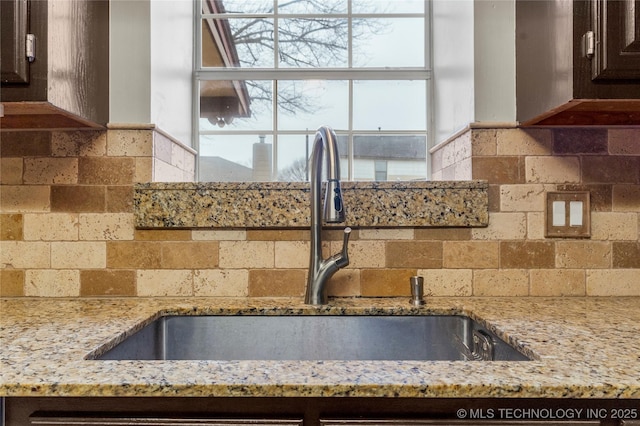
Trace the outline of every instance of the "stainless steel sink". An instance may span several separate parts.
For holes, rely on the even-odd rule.
[[[467,316],[332,316],[328,315],[276,316],[248,316],[167,316],[158,318],[108,351],[88,358],[104,360],[503,360],[520,361],[529,359]]]

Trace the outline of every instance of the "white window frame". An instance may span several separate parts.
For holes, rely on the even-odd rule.
[[[199,125],[200,113],[200,103],[199,82],[203,80],[225,80],[229,81],[258,80],[283,80],[346,80],[349,84],[349,111],[348,130],[338,132],[348,137],[348,170],[343,170],[343,180],[353,180],[353,147],[354,135],[379,135],[383,134],[402,135],[415,135],[425,131],[422,129],[383,131],[353,130],[353,82],[364,80],[414,80],[425,81],[426,116],[426,179],[429,180],[431,175],[431,164],[429,151],[433,144],[434,137],[432,59],[432,0],[425,0],[425,18],[424,47],[425,67],[411,67],[394,69],[378,68],[352,68],[352,55],[348,55],[348,68],[305,69],[279,68],[276,60],[273,68],[202,68],[202,27],[203,19],[213,19],[225,16],[216,14],[203,14],[201,0],[195,0],[194,5],[195,15],[194,48],[193,108],[193,122],[194,148],[200,153],[200,136],[209,134],[224,135],[254,135],[257,131],[225,130],[201,130]],[[273,121],[272,130],[259,132],[272,137],[273,145],[273,170],[278,171],[278,135],[299,135],[301,131],[278,130],[277,96],[273,96]],[[357,18],[415,17],[420,15],[409,13],[375,14],[356,14]],[[244,18],[274,18],[276,27],[279,14],[252,14],[245,13],[234,15]],[[351,0],[348,0],[349,12],[345,14],[334,14],[325,16],[351,19]],[[307,14],[286,14],[286,18],[309,18]],[[196,165],[196,176],[199,181],[199,153]],[[274,56],[278,53],[277,36],[274,47]],[[349,36],[349,51],[352,51],[352,40]]]

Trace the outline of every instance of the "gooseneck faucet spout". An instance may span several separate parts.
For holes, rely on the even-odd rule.
[[[327,183],[324,202],[324,221],[328,223],[341,223],[345,221],[344,207],[340,185],[340,172],[339,155],[337,145],[337,137],[331,128],[325,126],[318,129],[315,136],[310,160],[311,200],[311,240],[309,272],[305,297],[305,303],[313,305],[321,305],[327,303],[326,283],[338,270],[345,267],[349,264],[348,249],[348,242],[351,229],[347,227],[344,231],[343,248],[341,252],[326,259],[322,258],[322,242],[321,231],[323,222],[321,216],[322,163],[323,157],[326,157],[326,171]]]

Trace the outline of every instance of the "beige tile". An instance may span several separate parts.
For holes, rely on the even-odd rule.
[[[472,139],[471,132],[466,132],[454,140],[453,144],[454,152],[454,160],[455,164],[459,164],[472,157]]]
[[[103,242],[51,242],[51,267],[59,269],[97,269],[106,267],[106,244]]]
[[[586,278],[586,290],[588,296],[640,296],[640,269],[620,269],[618,270],[588,270]]]
[[[136,296],[136,272],[132,270],[85,270],[80,272],[80,297],[108,296],[111,297],[118,296]]]
[[[50,254],[51,250],[49,242],[34,242],[12,241],[0,241],[0,269],[13,269],[50,268],[51,258]]]
[[[133,182],[136,183],[152,182],[155,181],[154,176],[154,162],[152,158],[144,157],[135,157],[134,166],[135,170],[133,174]]]
[[[640,165],[640,157],[636,156],[584,156],[582,160],[582,180],[586,183],[621,183],[638,184]]]
[[[27,270],[25,277],[25,296],[38,297],[78,297],[80,294],[80,284],[79,271],[75,270]]]
[[[579,158],[575,156],[531,156],[525,158],[526,181],[530,183],[577,183],[581,181],[580,164]]]
[[[500,157],[474,157],[473,162],[473,179],[481,179],[486,180],[491,184],[515,184],[524,183],[525,176],[524,161],[524,157],[514,157],[502,156]]]
[[[555,190],[555,185],[533,184],[526,184],[522,185],[500,185],[500,211],[505,212],[525,212],[544,211],[546,202],[546,192]]]
[[[0,158],[0,184],[5,185],[18,185],[22,184],[23,176],[23,158]]]
[[[267,269],[263,270],[249,270],[249,297],[302,297],[305,291],[306,275],[306,270],[282,269]]]
[[[259,268],[272,268],[275,266],[274,243],[270,241],[221,241],[219,249],[219,264],[220,268],[242,269]]]
[[[107,155],[114,157],[153,157],[153,130],[134,130],[110,129],[107,133]]]
[[[162,259],[162,268],[175,269],[197,269],[216,268],[218,264],[219,246],[218,242],[212,242],[202,241],[192,242],[165,242],[161,243]]]
[[[498,129],[496,135],[497,155],[550,155],[553,147],[553,135],[551,130],[547,129]]]
[[[135,172],[135,161],[133,158],[121,157],[80,157],[78,160],[78,183],[89,185],[127,185],[132,183]]]
[[[7,269],[2,269],[0,272],[0,297],[15,297],[24,296],[25,271],[21,270]]]
[[[517,212],[511,213],[494,212],[496,213],[490,213],[488,227],[484,228],[473,228],[471,232],[473,240],[515,240],[524,239],[527,231],[526,214]]]
[[[426,269],[417,271],[417,275],[423,276],[424,282],[425,296],[471,296],[473,292],[473,271],[470,269]]]
[[[612,207],[613,211],[628,212],[640,212],[640,185],[613,185],[612,192]]]
[[[7,132],[3,131],[0,140],[0,151],[3,157],[45,157],[51,155],[51,132],[47,131],[13,131]]]
[[[331,279],[327,283],[327,292],[328,296],[341,297],[352,297],[361,295],[360,280],[360,270],[348,269],[341,269],[333,275]]]
[[[145,230],[135,229],[134,232],[133,238],[138,241],[191,241],[191,230],[173,229],[155,229]]]
[[[602,212],[592,212],[591,216],[592,224],[592,233],[591,240],[629,240],[634,241],[638,239],[638,232],[639,226],[637,213],[630,213],[616,212],[612,213]]]
[[[78,229],[78,215],[70,213],[49,213],[47,214],[25,214],[23,218],[24,222],[24,239],[28,241],[77,241],[79,236]]]
[[[196,241],[243,241],[247,239],[247,230],[191,230],[191,238]]]
[[[310,234],[309,230],[287,230],[267,229],[259,230],[251,229],[245,231],[246,240],[257,241],[305,241],[310,239]]]
[[[443,268],[497,268],[499,265],[499,243],[487,241],[466,241],[464,242],[444,242],[443,247]]]
[[[306,268],[309,264],[310,243],[303,241],[275,241],[275,268]]]
[[[410,240],[414,238],[414,228],[394,228],[392,229],[359,229],[359,236],[361,240]]]
[[[106,194],[106,187],[102,185],[55,185],[51,187],[51,211],[56,212],[104,212],[106,205],[105,192]]]
[[[183,173],[181,169],[177,167],[170,164],[164,162],[158,159],[153,159],[153,182],[182,182]]]
[[[45,212],[50,211],[50,186],[32,185],[21,185],[17,186],[11,185],[2,185],[0,188],[0,211],[5,212]]]
[[[78,182],[78,175],[79,165],[77,158],[51,158],[24,158],[24,165],[23,182],[26,184],[74,184]]]
[[[473,163],[472,158],[467,158],[455,164],[454,169],[454,174],[455,176],[453,180],[471,180],[473,177]]]
[[[455,164],[455,149],[454,142],[456,141],[450,141],[447,145],[443,146],[440,150],[442,154],[441,156],[442,160],[442,168],[445,169]]]
[[[361,270],[361,282],[360,284],[362,296],[369,297],[381,297],[404,296],[411,296],[409,278],[416,275],[416,269],[369,269]]]
[[[0,240],[19,241],[24,240],[23,233],[23,214],[0,214]]]
[[[525,270],[509,269],[505,270],[495,269],[488,269],[484,270],[475,270],[473,273],[473,296],[527,296],[529,293],[529,271]]]
[[[133,202],[133,188],[129,185],[119,185],[117,186],[107,186],[106,191],[106,211],[112,213],[134,213]]]
[[[607,153],[607,130],[603,128],[574,128],[568,127],[566,128],[558,127],[553,129],[554,139],[554,153],[559,155],[568,154],[582,154],[593,155],[597,154],[604,155]]]
[[[185,296],[192,296],[193,292],[194,272],[190,270],[170,270],[165,269],[161,270],[137,270],[137,295],[143,297]]]
[[[120,241],[107,241],[107,267],[121,269],[157,269],[162,268],[162,243],[156,242]]]
[[[134,220],[133,215],[126,213],[102,213],[100,214],[86,213],[79,215],[79,239],[89,241],[122,240],[133,240],[134,236]]]
[[[497,130],[493,129],[473,129],[471,138],[472,148],[472,154],[474,157],[483,156],[495,156],[497,153]]]
[[[545,235],[546,217],[543,212],[535,212],[531,213],[527,213],[526,217],[527,223],[527,234],[526,238],[530,240],[541,240],[545,239]]]
[[[553,242],[539,241],[504,241],[500,243],[500,267],[506,269],[550,268],[555,267],[555,245]]]
[[[382,241],[350,241],[348,246],[350,262],[348,268],[352,269],[363,268],[381,268],[385,266],[385,243]],[[342,249],[342,241],[332,241],[330,251],[331,255],[340,252]]]
[[[84,156],[104,156],[106,152],[107,131],[53,131],[51,137],[52,155],[65,157]]]
[[[445,180],[444,177],[443,172],[442,170],[437,168],[437,166],[432,166],[431,180],[434,181],[441,181]]]
[[[640,140],[640,129],[616,129],[610,128],[608,131],[608,139],[609,153],[612,155],[633,155],[637,156],[640,155],[640,144],[638,144],[638,140]]]
[[[556,266],[559,268],[582,268],[586,269],[611,268],[611,246],[609,242],[595,241],[558,241],[556,244]]]
[[[633,268],[640,269],[640,240],[635,242],[613,242],[612,245],[613,259],[612,263],[614,268]],[[638,277],[639,281],[640,277]]]
[[[167,163],[171,163],[172,149],[173,141],[165,136],[157,132],[153,132],[153,140],[154,158],[159,159]]]
[[[415,240],[425,240],[448,241],[462,241],[471,239],[471,228],[414,228]]]
[[[249,271],[241,269],[226,270],[222,269],[209,269],[207,270],[196,270],[194,273],[194,295],[204,297],[248,297]]]
[[[530,276],[531,281],[530,290],[530,296],[585,296],[585,274],[584,270],[557,269],[541,269],[539,270],[530,270]]]
[[[187,161],[189,161],[191,157],[185,150],[182,146],[176,143],[172,143],[171,148],[171,160],[170,164],[171,164],[179,169],[184,170],[187,168]]]
[[[386,259],[385,266],[389,268],[441,268],[443,264],[443,243],[438,241],[388,241],[386,244]]]

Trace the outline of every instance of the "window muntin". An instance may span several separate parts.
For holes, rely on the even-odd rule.
[[[345,144],[340,149],[343,165],[342,177],[354,180],[371,180],[383,175],[375,170],[376,161],[386,165],[388,179],[425,179],[427,172],[426,153],[430,70],[428,66],[428,15],[427,0],[376,1],[372,0],[317,0],[291,1],[203,0],[203,14],[200,18],[202,41],[195,77],[199,95],[210,98],[223,97],[222,88],[217,94],[211,87],[234,88],[236,98],[245,102],[235,102],[231,117],[198,118],[197,130],[200,135],[199,150],[202,157],[214,156],[238,163],[239,167],[251,168],[254,145],[261,144],[271,152],[271,180],[300,179],[300,171],[309,152],[308,140],[313,140],[315,128],[326,124],[332,126]],[[387,144],[398,143],[399,138],[420,138],[425,143],[422,156],[409,159],[364,158],[354,146],[384,135]],[[218,45],[218,61],[206,60],[206,37]],[[226,180],[203,170],[210,161],[206,159],[200,163],[200,180]],[[299,42],[307,33],[313,33],[316,39]],[[323,51],[323,43],[330,41],[333,51]],[[199,106],[207,104],[201,99]]]

